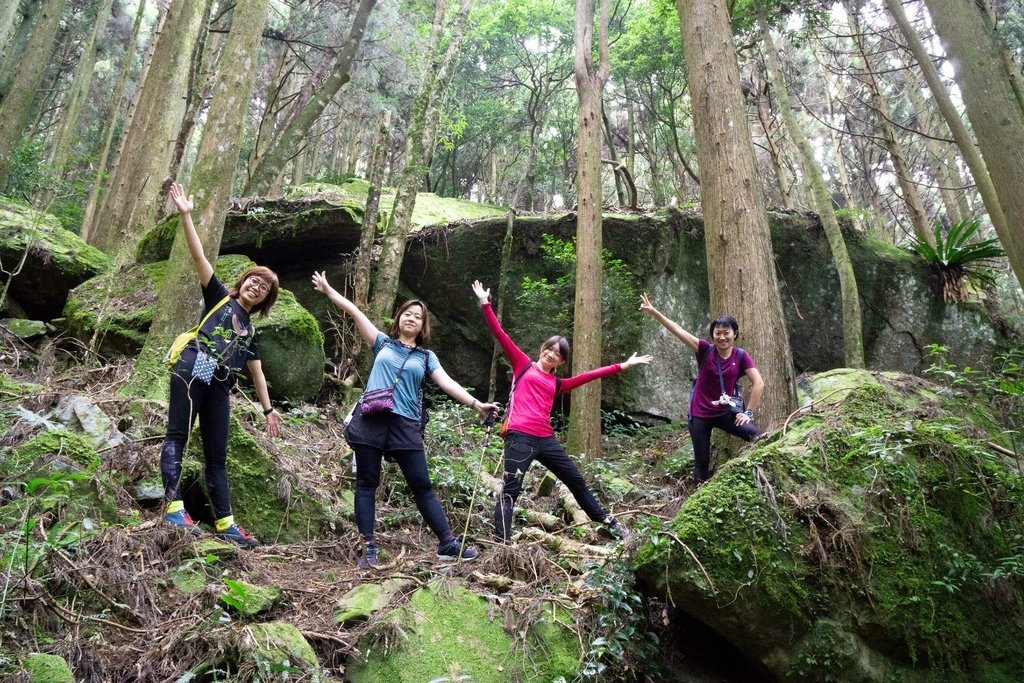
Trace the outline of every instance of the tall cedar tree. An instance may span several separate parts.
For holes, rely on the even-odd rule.
[[[449,0],[437,0],[434,19],[426,55],[429,62],[425,66],[418,91],[410,108],[404,160],[405,165],[398,181],[392,210],[386,225],[382,226],[382,251],[369,306],[369,318],[380,327],[390,314],[397,294],[399,277],[407,239],[412,227],[412,216],[419,187],[428,170],[427,160],[435,145],[438,123],[446,93],[458,62],[472,0],[460,0],[459,8],[446,37],[444,28]]]
[[[131,258],[143,231],[154,223],[159,210],[158,199],[168,171],[178,130],[184,113],[184,91],[194,45],[197,39],[207,0],[171,0],[162,29],[156,41],[145,77],[109,183],[109,187],[88,233],[89,243],[105,252]]]
[[[608,33],[608,0],[601,0],[598,42],[599,63],[595,66],[593,59],[593,44],[595,0],[576,0],[576,10],[574,71],[579,103],[579,131],[577,147],[577,191],[576,270],[572,370],[576,374],[599,367],[602,359],[602,189],[601,166],[602,132],[602,93],[609,74]],[[571,405],[567,445],[571,452],[581,452],[591,459],[601,455],[600,415],[601,381],[595,381],[578,388],[574,393]]]
[[[208,260],[215,262],[219,252],[234,175],[238,162],[244,125],[258,68],[260,43],[269,8],[269,0],[239,0],[235,5],[231,28],[219,62],[210,105],[193,168],[189,191],[195,198],[196,228]],[[136,364],[133,386],[139,393],[154,395],[166,390],[166,376],[160,362],[174,334],[194,324],[201,299],[192,261],[180,232],[175,238],[152,324],[144,347]]]
[[[967,115],[978,141],[982,156],[991,176],[1006,223],[1003,229],[996,226],[998,236],[1019,283],[1024,284],[1024,115],[1018,103],[1001,60],[1003,45],[973,0],[925,0],[939,36],[955,68],[955,77],[962,93]]]
[[[795,379],[789,340],[777,281],[768,224],[743,97],[726,0],[677,0],[687,76],[690,86],[697,154],[700,170],[710,304],[713,314],[732,314],[741,321],[741,344],[755,357],[766,384],[760,425],[780,422],[796,405]]]
[[[52,52],[65,0],[44,0],[30,37],[20,57],[12,53],[8,55],[8,62],[17,63],[17,73],[14,77],[10,88],[0,101],[0,185],[4,182],[10,166],[11,156],[21,143],[35,97]]]
[[[853,266],[834,209],[830,192],[806,135],[800,126],[789,100],[789,94],[782,68],[782,64],[765,15],[763,7],[759,1],[757,5],[762,32],[766,71],[787,131],[799,152],[800,169],[810,186],[812,196],[831,250],[833,264],[836,269],[839,281],[842,306],[843,339],[845,364],[852,368],[865,368],[859,292]]]

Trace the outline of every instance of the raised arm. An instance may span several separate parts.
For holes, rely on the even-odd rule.
[[[561,380],[560,385],[560,392],[565,393],[591,381],[610,376],[640,364],[648,364],[653,361],[653,356],[649,355],[639,356],[634,352],[630,358],[625,361],[581,373]]]
[[[464,405],[468,406],[476,410],[480,415],[485,420],[489,412],[498,410],[498,405],[493,403],[484,403],[477,400],[466,390],[449,376],[443,368],[440,366],[430,374],[431,379],[447,394]]]
[[[214,274],[214,269],[205,255],[201,242],[191,218],[191,213],[194,207],[193,196],[186,196],[183,186],[175,181],[170,188],[170,197],[178,210],[184,238],[190,254],[194,262],[201,285],[205,288]]]
[[[492,334],[498,342],[511,365],[514,372],[518,372],[520,368],[531,362],[530,358],[516,345],[502,328],[489,302],[490,289],[485,289],[478,280],[472,284],[473,291],[477,298],[486,322]]]
[[[313,286],[318,291],[326,295],[331,302],[353,319],[359,332],[371,347],[377,338],[378,330],[366,315],[352,302],[343,296],[330,286],[323,272],[314,272],[312,279]]]
[[[684,329],[675,322],[668,318],[653,306],[647,296],[642,294],[641,296],[642,302],[640,306],[640,310],[659,321],[663,326],[679,339],[688,347],[695,352],[699,349],[699,339],[694,335]]]

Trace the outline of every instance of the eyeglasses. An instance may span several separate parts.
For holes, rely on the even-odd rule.
[[[251,288],[252,287],[260,294],[268,292],[270,288],[270,285],[266,283],[258,277],[253,276],[249,278]]]

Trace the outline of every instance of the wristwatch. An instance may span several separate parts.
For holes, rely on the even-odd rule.
[[[275,410],[273,406],[270,406],[272,407],[263,410],[263,415],[267,416]]]
[[[744,412],[752,421],[754,417],[754,412],[750,409],[746,409]]]

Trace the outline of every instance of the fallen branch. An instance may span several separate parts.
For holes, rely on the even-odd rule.
[[[569,515],[574,525],[586,524],[589,518],[576,501],[574,497],[568,489],[560,482],[557,487],[559,504],[564,511]]]
[[[801,417],[809,412],[812,407],[824,401],[828,398],[837,393],[844,391],[851,391],[847,388],[841,388],[833,391],[819,399],[799,408],[788,416],[783,426],[782,431],[783,435],[785,435],[791,420],[795,417]],[[833,405],[837,405],[843,401],[838,401]]]
[[[613,554],[613,549],[606,547],[587,544],[576,541],[549,533],[535,527],[526,527],[520,532],[519,539],[523,541],[534,541],[539,542],[555,552],[572,554],[578,556],[593,556],[606,557]]]

